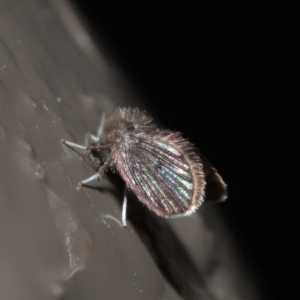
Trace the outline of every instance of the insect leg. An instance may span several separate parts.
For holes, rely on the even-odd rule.
[[[87,184],[87,183],[97,179],[101,180],[100,179],[99,175],[97,172],[96,174],[80,182],[79,183],[80,186]]]
[[[80,182],[79,183],[80,186],[84,185],[94,180],[101,180],[105,173],[105,172],[110,165],[111,161],[112,160],[108,157],[106,161],[104,163],[100,168],[96,174]]]
[[[105,118],[105,113],[103,112],[101,119],[100,125],[99,126],[97,130],[97,134],[96,136],[92,135],[91,134],[91,138],[94,142],[98,142],[99,144],[101,136],[104,128]]]
[[[104,128],[105,118],[105,113],[103,112],[101,119],[100,125],[97,131],[97,136],[99,139],[100,142],[100,138],[102,134]]]
[[[125,185],[125,187],[124,196],[122,208],[122,221],[123,227],[127,227],[126,217],[127,209],[127,189]]]
[[[61,142],[66,145],[70,147],[71,149],[75,149],[73,148],[83,150],[87,150],[87,148],[88,147],[84,146],[70,142],[63,139],[62,138]]]

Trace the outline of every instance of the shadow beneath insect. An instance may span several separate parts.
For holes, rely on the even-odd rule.
[[[204,276],[196,266],[184,245],[168,223],[167,219],[160,218],[146,208],[132,193],[128,192],[127,197],[128,197],[127,220],[131,222],[142,241],[149,251],[161,273],[178,294],[184,299],[201,299],[214,299],[205,283]],[[113,184],[115,188],[103,188],[98,185],[85,185],[86,188],[95,189],[102,193],[112,193],[118,199],[121,207],[123,202],[125,182],[120,177],[108,172],[107,176]]]
[[[196,267],[187,250],[179,238],[169,225],[167,220],[156,216],[150,211],[140,202],[136,198],[133,194],[128,192],[128,199],[127,220],[131,222],[142,241],[149,251],[159,269],[165,278],[178,294],[184,299],[213,299],[205,283],[203,274]],[[114,190],[101,188],[97,187],[96,189],[102,192],[112,192],[119,201],[121,207],[125,190],[119,187],[125,187],[123,180],[118,176],[107,174],[111,181],[116,188]],[[89,187],[94,189],[96,187]]]
[[[183,299],[213,299],[213,297],[208,296],[209,292],[206,286],[203,275],[200,272],[196,267],[191,257],[181,241],[168,224],[167,220],[157,217],[145,207],[132,195],[128,200],[130,204],[128,208],[128,218],[134,226],[142,241],[148,249],[158,267],[161,271],[165,278]]]
[[[196,267],[188,252],[178,237],[168,224],[167,220],[156,216],[141,203],[137,199],[132,193],[128,193],[128,199],[127,220],[131,222],[139,236],[151,255],[156,264],[165,278],[178,294],[184,299],[213,299],[213,297],[209,296],[209,292],[205,284],[204,277]],[[119,187],[126,186],[119,176],[107,174],[115,188],[102,188],[98,186],[90,185],[84,187],[96,190],[102,193],[112,193],[119,201],[121,207],[125,189]]]

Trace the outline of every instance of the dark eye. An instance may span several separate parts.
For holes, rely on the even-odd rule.
[[[97,157],[99,152],[99,149],[92,149],[91,151],[91,155],[95,157]]]

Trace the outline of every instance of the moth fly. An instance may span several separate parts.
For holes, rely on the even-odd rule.
[[[206,197],[206,189],[213,186],[216,192],[210,193],[216,199],[207,200],[226,200],[226,186],[218,172],[212,167],[205,158],[199,156],[196,152],[193,145],[183,138],[180,133],[159,129],[148,115],[136,108],[119,108],[107,119],[103,116],[96,136],[91,135],[93,142],[88,146],[83,146],[65,140],[61,142],[74,150],[88,150],[92,160],[100,162],[97,173],[79,183],[79,185],[85,185],[94,180],[100,180],[108,169],[114,167],[125,181],[126,189],[131,190],[142,203],[159,216],[169,218],[187,216],[193,213],[203,202]],[[122,224],[126,228],[127,197],[125,192],[122,210]]]

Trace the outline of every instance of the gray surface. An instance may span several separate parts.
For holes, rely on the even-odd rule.
[[[77,183],[94,173],[79,156],[60,144],[62,138],[83,144],[85,133],[96,131],[102,112],[110,113],[118,105],[130,105],[128,99],[133,97],[115,66],[102,57],[70,8],[61,1],[7,1],[0,1],[0,168],[1,172],[0,189],[0,299],[231,299],[258,299],[254,287],[238,261],[229,233],[212,206],[202,207],[198,213],[188,218],[169,220],[159,219],[140,205],[135,199],[129,199],[128,218],[128,228],[124,229],[119,225],[123,186],[120,180],[104,180],[98,185],[101,189],[76,189]]]

